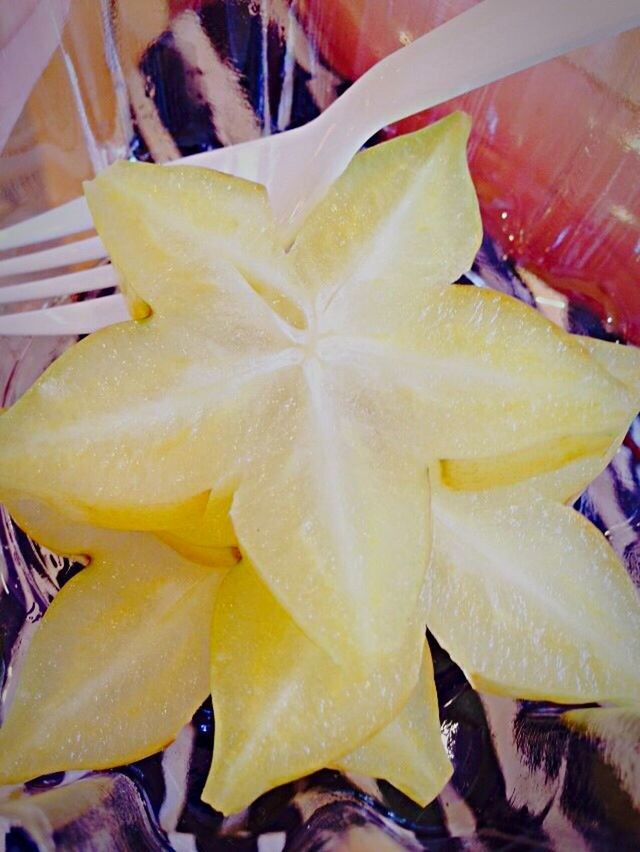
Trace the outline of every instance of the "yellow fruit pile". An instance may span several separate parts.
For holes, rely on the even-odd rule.
[[[55,770],[111,767],[147,755],[169,743],[211,691],[216,721],[214,756],[203,799],[226,813],[237,811],[271,787],[327,766],[385,778],[423,805],[437,795],[452,771],[441,741],[431,662],[424,640],[425,623],[478,687],[515,696],[556,700],[637,702],[640,610],[633,585],[602,535],[565,504],[603,468],[621,441],[640,399],[639,350],[572,338],[517,301],[494,292],[450,284],[469,268],[480,242],[480,218],[465,156],[469,120],[456,113],[430,128],[360,153],[305,222],[288,252],[279,237],[262,187],[211,171],[118,163],[85,188],[95,222],[121,278],[135,320],[93,334],[66,352],[0,420],[0,494],[19,524],[36,540],[61,553],[87,556],[90,562],[56,597],[31,642],[0,737],[0,783],[17,782]]]

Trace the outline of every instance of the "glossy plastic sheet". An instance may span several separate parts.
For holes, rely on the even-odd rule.
[[[17,790],[0,790],[0,838],[6,849],[291,850],[334,849],[631,849],[640,845],[640,782],[637,755],[640,721],[637,715],[592,709],[568,716],[552,705],[492,698],[474,692],[448,656],[432,642],[445,743],[455,766],[455,776],[436,802],[423,811],[386,784],[326,771],[266,794],[243,814],[225,819],[199,800],[211,754],[215,726],[210,704],[206,704],[167,751],[117,771],[49,776]],[[471,0],[333,0],[191,0],[125,0],[65,3],[31,0],[3,15],[1,73],[6,74],[6,48],[17,40],[39,57],[39,70],[13,90],[15,104],[0,161],[0,218],[7,223],[66,200],[80,192],[80,181],[123,154],[158,161],[296,126],[314,117],[375,60],[471,4]],[[639,252],[640,224],[638,107],[640,68],[638,31],[468,95],[460,101],[476,120],[469,153],[488,235],[468,282],[504,290],[534,305],[575,333],[640,342]],[[52,596],[77,569],[34,545],[4,515],[0,531],[4,556],[0,602],[2,703],[8,701],[23,648]],[[606,533],[634,577],[640,582],[640,429],[637,422],[612,464],[577,501],[581,511]],[[0,340],[1,405],[9,405],[70,342],[64,339]],[[433,116],[420,116],[381,131],[377,140],[419,125]]]

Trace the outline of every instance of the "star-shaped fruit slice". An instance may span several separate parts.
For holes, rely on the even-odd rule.
[[[434,526],[434,558],[428,577],[427,625],[477,689],[516,697],[549,700],[561,703],[583,703],[603,700],[640,703],[640,679],[637,662],[640,654],[640,604],[637,591],[620,560],[601,533],[580,514],[526,485],[508,486],[476,492],[450,490],[437,482],[434,472],[432,502]]]
[[[227,497],[212,498],[208,500],[203,512],[200,506],[190,515],[175,523],[170,528],[155,530],[156,536],[188,559],[197,563],[219,567],[230,567],[238,562],[240,558],[237,542],[229,514],[231,500]]]
[[[16,783],[53,771],[110,768],[143,758],[171,742],[212,688],[216,721],[215,760],[204,798],[226,813],[242,809],[264,791],[327,765],[386,779],[423,804],[436,797],[452,771],[440,737],[438,709],[430,657],[424,643],[421,619],[416,619],[402,653],[388,656],[366,677],[352,677],[304,635],[270,593],[248,562],[235,567],[220,584],[224,571],[190,564],[149,533],[123,533],[74,524],[46,505],[18,498],[11,503],[12,515],[34,539],[62,554],[82,555],[90,563],[62,588],[45,614],[27,650],[11,705],[0,732],[0,783]]]
[[[607,447],[625,428],[633,412],[629,393],[580,345],[526,307],[500,294],[448,285],[469,267],[481,238],[478,206],[464,156],[469,120],[457,113],[425,130],[360,153],[303,225],[288,252],[275,228],[263,187],[206,170],[119,163],[86,187],[93,216],[139,319],[100,331],[67,351],[0,420],[0,492],[10,488],[48,501],[97,524],[119,526],[128,515],[139,529],[167,528],[169,512],[231,495],[231,519],[241,546],[273,594],[312,640],[344,666],[365,671],[403,645],[416,611],[430,552],[428,464],[441,459],[454,463],[483,462],[483,479],[474,472],[473,487],[526,478],[551,465]],[[464,486],[464,464],[456,476]]]
[[[230,570],[219,591],[213,623],[211,688],[216,722],[213,763],[202,797],[224,813],[240,810],[266,790],[327,766],[384,777],[425,804],[438,794],[452,771],[442,744],[432,667],[428,648],[424,643],[424,616],[415,619],[406,636],[404,649],[381,656],[377,666],[362,676],[336,664],[326,652],[310,641],[276,600],[247,560]]]
[[[15,783],[60,770],[109,768],[145,757],[169,744],[209,694],[209,634],[215,599],[224,571],[191,563],[150,534],[102,530],[68,522],[62,515],[32,501],[13,497],[9,504],[16,521],[36,540],[56,552],[86,559],[89,564],[65,584],[48,608],[29,645],[28,652],[18,672],[15,693],[0,729],[0,784]]]
[[[446,487],[441,469],[432,471],[433,562],[427,578],[427,622],[433,633],[465,671],[472,684],[481,690],[523,698],[544,699],[563,703],[605,701],[640,704],[640,599],[634,583],[605,537],[585,518],[566,504],[581,492],[608,463],[620,443],[616,440],[604,453],[575,460],[552,472],[544,472],[519,484],[475,491]],[[581,338],[580,343],[618,380],[626,385],[636,407],[640,406],[640,349]]]
[[[485,491],[457,491],[443,485],[437,468],[432,472],[434,541],[433,566],[427,576],[427,623],[477,686],[489,692],[559,701],[637,700],[638,600],[632,582],[603,536],[576,512],[562,504],[582,490],[601,471],[618,444],[616,440],[605,453],[568,462],[563,467],[516,484]],[[214,650],[212,688],[224,719],[206,795],[219,807],[233,809],[259,790],[317,767],[317,753],[327,743],[317,736],[324,729],[322,712],[333,706],[336,695],[314,681],[307,693],[304,663],[288,684],[272,660],[284,660],[276,639],[266,640],[275,624],[287,625],[286,637],[294,660],[307,660],[300,646],[304,637],[246,565],[228,580],[227,598],[218,612],[219,653]],[[421,674],[426,687],[417,687],[399,717],[353,753],[330,761],[335,767],[387,778],[417,801],[425,804],[445,782],[449,765],[440,747],[437,708],[429,658],[426,654]],[[579,339],[613,378],[627,384],[631,396],[640,403],[640,349]],[[323,653],[305,643],[313,672],[320,671]],[[250,685],[233,675],[239,671],[237,661]],[[616,626],[611,628],[611,606],[616,613]],[[303,713],[301,701],[308,699],[312,705]]]
[[[443,745],[433,667],[429,650],[426,644],[418,682],[401,712],[394,720],[355,750],[335,761],[335,767],[341,770],[388,781],[423,808],[439,795],[452,773],[453,768]]]

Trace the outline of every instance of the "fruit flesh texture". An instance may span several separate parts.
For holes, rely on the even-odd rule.
[[[523,675],[535,697],[560,698],[573,677],[577,700],[586,700],[589,688],[594,689],[594,680],[581,670],[591,654],[597,667],[595,693],[603,695],[619,682],[633,686],[633,646],[617,643],[609,634],[606,612],[589,617],[588,643],[580,660],[580,641],[570,625],[564,648],[557,638],[558,629],[567,631],[567,617],[553,624],[553,638],[537,648],[535,673],[515,671],[508,664],[499,669],[498,659],[502,659],[511,640],[515,646],[514,652],[506,655],[520,669],[519,654],[524,661],[532,656],[526,641],[526,631],[539,631],[544,619],[532,606],[507,626],[507,637],[500,631],[485,592],[478,595],[480,609],[485,604],[484,630],[478,629],[481,651],[475,655],[477,660],[486,649],[484,640],[492,642],[493,652],[484,656],[482,669],[499,671],[492,681],[475,675],[469,658],[468,621],[462,614],[458,621],[460,636],[450,629],[442,634],[455,649],[461,644],[465,652],[457,658],[479,685],[512,695],[521,693]],[[437,706],[429,656],[424,655],[420,680],[399,716],[363,745],[332,763],[336,768],[385,778],[418,802],[426,804],[441,790],[451,769],[440,740]],[[560,567],[569,581],[570,601],[565,600],[560,615],[571,613],[574,603],[582,603],[580,592],[584,585],[570,577],[573,568],[583,573],[582,558],[594,562],[593,569],[601,568],[599,582],[617,587],[619,598],[628,610],[634,606],[634,591],[617,560],[602,538],[574,513],[556,504],[581,490],[603,467],[607,459],[600,455],[571,463],[551,473],[544,473],[517,488],[495,490],[491,495],[474,495],[481,506],[489,500],[492,513],[524,514],[523,505],[534,504],[525,522],[546,540],[548,515],[558,518],[576,540],[575,527],[587,538],[587,546],[566,566],[562,547],[551,553],[553,571]],[[588,340],[579,340],[615,378],[628,385],[631,393],[640,401],[640,351]],[[473,529],[467,518],[474,513],[466,503],[456,507],[456,493],[442,496],[442,489],[434,489],[434,516],[436,525],[435,562],[451,558],[440,532],[446,519],[447,499],[458,509],[455,526],[464,534]],[[498,532],[489,544],[510,577],[515,564]],[[566,663],[573,657],[581,664],[566,667],[561,688],[548,677],[554,662]],[[560,591],[556,584],[549,598],[545,599],[543,582],[539,582],[537,605],[549,609]],[[513,582],[507,592],[507,606],[502,611],[512,613],[514,597],[523,589]],[[443,581],[438,569],[431,579],[435,607],[442,597],[437,591],[437,583]],[[634,636],[633,623],[622,617],[622,608],[618,607],[621,622]],[[443,589],[460,577],[460,567],[454,564],[455,578],[444,580]],[[496,584],[495,571],[484,578],[488,586]],[[480,517],[481,538],[490,535],[492,527],[484,528]],[[214,770],[210,790],[217,790],[219,779]],[[539,541],[536,537],[530,552],[540,555]],[[472,551],[465,552],[464,564],[473,563]],[[230,784],[244,783],[230,771]],[[262,724],[249,723],[248,730],[262,730]],[[461,610],[469,603],[469,596],[463,592]],[[220,759],[224,765],[231,763],[223,749]],[[269,612],[269,606],[263,602],[262,611]],[[504,585],[504,577],[498,577],[498,584]],[[438,627],[443,619],[432,619]],[[237,597],[241,608],[244,596]],[[594,626],[601,631],[594,637]]]
[[[208,633],[217,590],[224,571],[210,572],[185,562],[147,534],[114,532],[74,524],[47,506],[15,497],[10,506],[13,517],[33,539],[55,551],[89,558],[89,565],[60,592],[56,604],[47,611],[37,639],[29,649],[8,720],[0,731],[0,778],[11,783],[60,769],[98,768],[135,761],[174,739],[182,726],[209,692]],[[258,773],[256,761],[267,747],[260,732],[283,719],[290,741],[289,752],[278,760],[283,779],[291,780],[303,772],[291,755],[306,755],[309,718],[318,718],[318,687],[306,691],[304,685],[336,674],[336,666],[304,637],[260,583],[250,565],[237,569],[251,579],[239,586],[233,604],[246,611],[248,598],[259,589],[261,621],[269,630],[246,630],[250,620],[233,625],[241,634],[228,637],[228,620],[214,634],[215,657],[224,659],[226,684],[224,707],[233,704],[247,686],[234,676],[245,664],[247,649],[254,660],[268,660],[277,652],[276,680],[270,684],[263,665],[257,666],[251,689],[260,697],[247,721],[246,701],[237,702],[227,725],[234,731],[243,718],[245,746],[253,756],[249,772],[267,790],[271,775]],[[425,804],[436,796],[451,772],[440,738],[437,700],[429,652],[425,647],[418,682],[410,689],[420,660],[414,653],[422,644],[416,641],[394,664],[403,671],[395,694],[390,679],[385,682],[386,698],[378,703],[375,688],[354,703],[351,694],[333,689],[335,727],[343,732],[333,739],[344,749],[357,748],[337,762],[335,767],[382,776]],[[228,737],[216,738],[217,759],[226,769],[226,797],[216,792],[214,804],[236,810],[250,803],[255,787],[244,793],[243,764],[227,757]],[[282,702],[292,678],[299,686],[297,701]],[[391,713],[393,719],[372,737],[370,728]],[[164,667],[147,669],[149,654],[157,655]],[[280,621],[278,650],[274,648],[272,627]],[[292,725],[289,713],[299,716],[301,725]],[[186,642],[176,642],[176,630],[186,635]],[[176,680],[176,666],[189,668]],[[214,666],[213,683],[217,693],[219,679]],[[362,711],[368,703],[376,705],[372,713]],[[314,758],[324,766],[321,748]],[[285,662],[295,658],[295,673]],[[121,688],[123,676],[128,680],[128,690]],[[329,709],[322,706],[320,716],[328,716]],[[286,734],[276,727],[280,743]]]
[[[263,580],[256,599],[280,613],[269,624],[281,626],[293,664],[312,669],[335,670],[335,658],[348,663],[349,685],[380,667],[388,652],[421,647],[406,627],[418,615],[418,596],[430,543],[428,461],[490,460],[499,485],[518,453],[519,479],[532,480],[548,472],[529,436],[532,430],[542,444],[596,436],[578,451],[601,459],[634,413],[634,395],[600,366],[603,359],[504,296],[446,286],[468,266],[478,241],[477,211],[464,162],[465,120],[457,116],[424,134],[364,153],[307,221],[289,256],[282,253],[260,189],[224,176],[184,170],[122,166],[102,176],[90,192],[98,224],[121,273],[134,310],[148,319],[93,335],[51,369],[33,392],[0,420],[2,439],[12,433],[13,446],[0,448],[0,483],[50,490],[40,494],[116,527],[132,505],[148,527],[198,546],[208,546],[183,506],[196,505],[198,517],[230,494],[233,528]],[[246,718],[223,708],[243,683],[224,686],[224,666],[215,679],[224,719],[219,749],[246,757],[232,762],[236,776],[214,765],[207,794],[227,810],[244,804],[260,790],[341,757],[397,714],[412,685],[397,683],[366,707],[364,717],[343,716],[321,754],[301,756],[294,742],[280,765],[265,757],[269,745],[252,742],[265,702],[248,702]],[[631,621],[627,617],[601,655],[590,647],[595,674],[576,679],[571,689],[623,696],[631,681],[624,660],[607,676],[601,663],[621,644]],[[432,517],[458,516],[464,502],[478,542],[489,540],[482,500],[502,505],[491,489],[465,494],[443,489]],[[509,667],[480,671],[455,632],[449,641],[471,677],[506,692],[522,688]],[[252,664],[232,621],[219,615],[228,636],[217,645]],[[252,697],[278,692],[282,674],[267,668]],[[630,614],[633,605],[616,569],[611,567],[615,595]],[[223,209],[214,239],[207,239],[211,209]],[[263,762],[259,782],[247,773],[248,754]],[[82,399],[83,417],[65,415],[65,404]],[[596,586],[609,557],[600,550],[595,575]],[[394,264],[378,247],[392,244],[399,253]],[[228,606],[246,608],[252,586]],[[28,418],[32,430],[20,445],[21,417]],[[461,235],[452,235],[450,218],[457,209]],[[478,624],[494,627],[490,604]],[[585,608],[603,634],[602,613]],[[326,242],[333,223],[338,229],[337,246]],[[46,478],[40,475],[55,449],[57,454]],[[576,541],[590,537],[567,522]],[[575,644],[560,648],[575,664]],[[464,480],[464,469],[458,486],[497,484]],[[266,653],[257,641],[251,650],[256,660]],[[295,682],[288,681],[287,701],[296,698]],[[228,576],[246,577],[246,563]],[[180,198],[183,210],[172,209],[171,198]],[[540,505],[541,518],[557,510]],[[532,605],[523,620],[539,616]],[[439,557],[451,556],[446,540]],[[122,362],[136,368],[123,375]]]
[[[570,503],[604,469],[620,446],[623,435],[610,442],[605,452],[598,452],[573,459],[573,453],[569,453],[560,466],[550,472],[543,463],[540,472],[526,481],[538,493],[564,504]],[[636,400],[635,407],[640,409],[640,348],[610,343],[592,338],[580,337],[575,339],[614,379],[625,385],[632,398]],[[237,547],[238,543],[232,526],[224,516],[226,501],[212,501],[209,517],[194,515],[190,523],[176,533],[176,538],[187,530],[186,539],[199,545],[204,552],[215,552],[220,546]],[[444,486],[456,490],[456,483],[450,481],[453,464],[450,460],[441,463],[436,475]],[[461,479],[462,490],[471,490],[471,482]],[[594,446],[600,451],[600,438]]]
[[[540,468],[540,452],[531,454],[531,445],[600,437],[603,450],[629,423],[630,396],[578,344],[521,305],[498,294],[447,285],[470,265],[480,237],[477,205],[464,158],[468,120],[457,114],[423,132],[360,154],[304,224],[289,254],[284,252],[260,187],[203,170],[119,164],[87,188],[97,224],[133,304],[149,306],[149,318],[98,332],[61,358],[0,421],[0,489],[7,485],[88,512],[90,519],[104,524],[124,506],[150,512],[149,525],[156,528],[155,507],[233,494],[231,516],[238,540],[274,594],[307,633],[337,660],[366,668],[383,651],[399,647],[416,606],[429,551],[427,463],[435,459],[490,459],[494,475],[510,470],[515,452],[524,478]]]
[[[429,648],[425,645],[419,680],[400,714],[384,728],[352,752],[337,760],[334,765],[336,769],[376,778],[383,778],[420,805],[424,807],[439,794],[452,774],[452,767],[442,741],[437,697]]]
[[[106,768],[140,759],[168,745],[208,695],[209,650],[208,635],[221,572],[188,562],[150,534],[101,530],[73,524],[48,508],[16,497],[9,507],[20,524],[33,538],[58,552],[89,557],[89,565],[72,578],[55,597],[32,639],[18,679],[16,692],[0,731],[0,783],[14,783],[61,770]]]
[[[434,533],[434,559],[428,576],[427,621],[433,633],[463,669],[473,685],[488,692],[563,703],[599,701],[640,701],[640,682],[636,665],[640,649],[640,609],[637,591],[620,560],[601,533],[578,513],[526,485],[463,493],[435,485],[432,494]]]
[[[334,762],[335,766],[351,771],[369,772],[379,777],[385,777],[419,802],[426,801],[435,794],[446,779],[448,771],[448,764],[442,756],[442,747],[438,743],[437,706],[433,689],[433,683],[428,680],[431,676],[430,662],[426,659],[423,663],[421,680],[399,716],[377,735],[350,754]],[[24,513],[21,517],[22,524],[34,537],[59,550],[75,551],[92,549],[89,542],[97,536],[104,538],[108,541],[118,537],[111,533],[91,531],[88,539],[86,530],[82,532],[83,537],[75,530],[61,538],[61,531],[66,529],[59,519],[48,520],[47,512],[35,514],[31,506],[30,519],[25,521]],[[262,586],[261,592],[262,598],[256,608],[270,624],[279,619],[273,614],[274,604],[286,624],[287,618]],[[252,595],[250,583],[248,594],[246,585],[235,597],[235,604],[244,608]],[[511,683],[506,687],[495,682],[486,682],[492,690],[505,691],[510,695],[519,688]],[[256,652],[254,637],[241,630],[242,641],[249,644],[252,654]],[[225,801],[223,792],[223,798],[213,800],[223,807],[232,810],[236,807],[233,798]],[[304,648],[304,644],[309,642],[293,627],[293,633],[297,638],[297,649]],[[308,658],[313,678],[317,677],[319,669],[316,655],[315,659]],[[227,785],[231,784],[231,791],[225,794],[233,796],[233,785],[237,783],[232,769]],[[465,521],[458,517],[455,528],[459,533],[464,533]],[[231,656],[223,655],[226,666],[233,671],[233,650]],[[264,729],[264,719],[261,724],[249,723],[251,729],[259,732]],[[466,518],[473,514],[469,506],[465,505],[461,513]],[[439,490],[435,488],[436,509],[442,504]],[[258,630],[264,648],[265,637],[269,637],[268,631]],[[523,660],[530,658],[531,654],[523,653],[518,659],[519,669]],[[543,671],[539,673],[539,679],[548,684],[547,673]],[[509,510],[512,514],[514,506],[514,494],[510,497]],[[491,552],[499,554],[500,549],[494,540]],[[546,476],[550,487],[554,479],[558,479],[557,475]],[[492,511],[495,511],[498,502],[493,494]],[[455,648],[455,641],[448,637],[448,645]],[[536,616],[532,621],[539,626],[541,619]],[[512,637],[515,625],[511,624],[508,629]],[[298,677],[295,682],[304,684],[305,678]],[[633,649],[629,649],[630,659],[635,659]],[[350,707],[355,707],[356,713],[362,709],[350,702]],[[242,658],[247,656],[247,648],[241,651]],[[20,517],[20,507],[18,503],[15,513]],[[264,711],[264,702],[260,701],[260,712]],[[226,744],[222,739],[220,745],[224,752]],[[313,704],[317,696],[312,693],[310,697]],[[257,578],[253,575],[254,595]],[[233,700],[233,689],[226,693]],[[238,709],[247,703],[243,701],[237,704]],[[435,513],[436,523],[442,514]],[[268,716],[269,724],[273,723],[273,716]],[[251,798],[251,794],[245,794],[246,802]],[[567,486],[561,480],[561,491]],[[239,765],[230,760],[231,765],[235,768]],[[483,668],[488,667],[486,658],[483,663]],[[243,797],[242,786],[239,793],[234,793]],[[298,773],[294,771],[290,777],[295,777]],[[468,623],[465,628],[465,634],[468,634]],[[218,780],[214,774],[215,783],[217,788]],[[527,496],[530,502],[532,497],[530,492]],[[584,701],[584,691],[579,694]],[[550,697],[557,699],[557,695],[553,693]],[[616,655],[619,664],[619,648]],[[306,714],[302,714],[305,720],[309,719]],[[453,493],[454,499],[461,497]],[[618,606],[618,612],[622,615],[622,610]],[[267,657],[271,656],[271,652],[267,650]],[[311,653],[317,655],[317,648]],[[296,664],[301,656],[297,654]],[[489,582],[492,583],[492,577],[488,576]],[[589,550],[594,550],[592,542]],[[279,675],[284,674],[281,668]],[[504,531],[504,523],[500,529]],[[285,683],[287,673],[285,668]],[[535,682],[530,678],[529,683]],[[267,786],[271,785],[267,779]]]
[[[333,763],[391,722],[401,711],[416,686],[423,650],[423,619],[415,618],[401,653],[386,654],[364,677],[335,664],[328,654],[309,640],[269,592],[249,562],[245,561],[228,572],[219,593],[214,616],[211,644],[212,659],[211,688],[216,717],[216,733],[212,768],[203,793],[204,800],[225,813],[237,811],[270,788]],[[386,773],[388,753],[382,742],[372,756],[381,775]],[[410,707],[399,732],[389,731],[388,738],[396,742],[404,736],[416,712]],[[415,780],[407,770],[410,784]],[[433,773],[441,771],[439,763]]]
[[[607,700],[636,703],[640,700],[637,660],[640,649],[640,610],[637,590],[609,543],[586,519],[567,506],[604,468],[618,449],[622,435],[603,452],[574,461],[511,486],[475,491],[462,491],[448,488],[440,470],[431,471],[435,555],[427,583],[427,618],[430,628],[477,688],[494,693],[560,702]],[[640,349],[579,337],[578,342],[614,377],[626,386],[637,408],[640,404]],[[470,624],[475,624],[473,644],[468,641]]]
[[[238,542],[229,515],[230,500],[211,500],[204,515],[198,510],[181,526],[160,533],[160,537],[184,555],[198,562],[215,564],[221,548],[238,548]],[[536,491],[565,503],[572,501],[604,469],[619,447],[623,435],[611,442],[605,452],[601,452],[602,436],[596,435],[591,446],[598,451],[592,454],[585,453],[574,459],[573,448],[569,448],[561,465],[550,471],[544,463],[540,465],[539,473],[528,481]],[[625,385],[632,397],[636,399],[635,407],[640,409],[640,350],[636,347],[610,343],[592,338],[580,337],[575,339],[614,379]],[[451,474],[456,470],[452,460],[446,460],[440,464],[439,476],[443,484],[456,490],[456,482],[451,482]],[[472,481],[460,477],[461,490],[472,490]]]
[[[224,567],[230,567],[238,562],[240,558],[237,542],[229,514],[231,499],[224,497],[218,499],[210,498],[203,514],[199,512],[186,519],[178,526],[155,532],[159,538],[186,558],[200,564]]]

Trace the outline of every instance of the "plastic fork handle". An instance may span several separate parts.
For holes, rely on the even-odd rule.
[[[278,217],[286,234],[293,235],[300,222],[365,141],[384,126],[546,60],[640,25],[640,0],[485,0],[377,63],[321,115],[303,128],[280,135],[175,160],[213,168],[266,182]],[[89,229],[93,223],[84,198],[79,198],[60,207],[0,231],[0,251]],[[297,134],[300,144],[291,146],[292,134]]]
[[[359,79],[329,110],[340,123],[345,122],[344,131],[362,144],[382,127],[413,114],[547,60],[640,25],[640,0],[484,0],[478,4],[380,61]]]
[[[640,24],[640,0],[485,0],[385,58],[372,67],[323,113],[298,132],[313,134],[305,147],[306,156],[293,157],[293,152],[275,168],[278,180],[269,181],[269,193],[276,216],[288,243],[292,240],[305,217],[347,165],[354,153],[372,136],[384,126],[574,49],[590,44]]]

